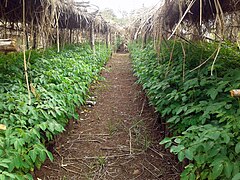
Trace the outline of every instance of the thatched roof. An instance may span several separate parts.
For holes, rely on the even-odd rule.
[[[26,23],[29,24],[33,23],[33,24],[38,26],[42,23],[46,23],[53,26],[56,24],[57,17],[59,21],[59,28],[66,28],[70,29],[83,28],[87,28],[89,23],[92,21],[97,21],[95,22],[106,24],[106,22],[101,18],[95,16],[98,12],[98,8],[89,4],[89,2],[76,2],[72,0],[25,0],[25,13]],[[1,8],[0,16],[0,20],[11,23],[18,23],[23,21],[23,0],[0,0],[0,10]]]
[[[221,40],[223,36],[232,38],[233,36],[237,37],[237,32],[239,28],[239,24],[235,24],[239,22],[240,0],[165,0],[158,9],[154,8],[152,11],[148,10],[148,12],[143,12],[142,15],[138,15],[133,24],[130,28],[131,33],[134,34],[134,39],[141,34],[143,37],[146,33],[155,38],[164,36],[166,38],[170,38],[177,33],[176,31],[178,28],[182,38],[185,33],[192,36],[187,38],[192,38],[197,37],[198,40],[204,37],[204,33],[207,34],[212,33],[219,37]],[[197,31],[198,34],[193,34]],[[180,24],[184,24],[181,27]]]
[[[180,17],[180,15],[187,11],[189,6],[193,3],[190,9],[187,13],[184,19],[193,23],[199,23],[201,17],[202,21],[206,22],[215,18],[219,7],[223,14],[224,13],[231,13],[240,10],[240,1],[238,0],[185,0],[166,0],[163,8],[161,9],[165,12],[162,12],[164,17],[165,17],[167,25],[171,26],[172,27],[179,21]]]

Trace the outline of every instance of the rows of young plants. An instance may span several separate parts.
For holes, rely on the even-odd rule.
[[[138,43],[130,45],[130,50],[134,68],[135,74],[138,78],[138,82],[141,83],[146,91],[151,103],[161,115],[162,119],[166,121],[173,135],[172,137],[168,137],[161,141],[171,152],[177,155],[180,161],[188,160],[189,164],[185,168],[181,175],[181,179],[187,180],[202,179],[229,179],[236,180],[240,178],[240,100],[236,98],[231,97],[229,91],[240,88],[240,53],[238,48],[232,44],[228,43],[223,43],[214,66],[212,67],[219,45],[213,43],[199,42],[186,43],[179,41],[166,41],[161,44],[161,49],[158,55],[150,42],[143,50]]]
[[[49,160],[53,160],[52,154],[46,149],[46,142],[52,140],[56,134],[63,132],[65,126],[70,118],[78,119],[78,114],[75,108],[84,104],[90,84],[94,81],[98,79],[100,71],[110,56],[110,51],[103,46],[99,46],[94,55],[88,44],[66,47],[58,54],[55,49],[50,49],[44,52],[32,51],[29,61],[29,74],[31,94],[31,102],[29,102],[23,67],[23,57],[22,53],[16,54],[0,55],[0,124],[6,125],[6,130],[0,130],[0,180],[5,179],[32,179],[31,171],[33,171],[35,167],[39,168],[48,156]],[[26,53],[28,58],[30,52]]]

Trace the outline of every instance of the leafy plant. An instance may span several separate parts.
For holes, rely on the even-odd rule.
[[[83,45],[68,46],[58,54],[54,48],[44,52],[38,51],[32,51],[30,61],[28,65],[30,79],[31,97],[32,102],[28,105],[28,97],[23,72],[22,53],[16,54],[0,55],[0,67],[1,71],[0,76],[0,123],[7,126],[7,131],[0,131],[0,179],[33,179],[29,171],[33,171],[35,167],[40,168],[42,164],[47,158],[53,161],[53,156],[45,147],[47,141],[52,140],[55,135],[64,131],[64,127],[67,123],[68,119],[73,118],[78,120],[78,114],[75,107],[83,105],[87,97],[88,89],[91,83],[98,80],[100,71],[110,55],[110,51],[103,46],[99,46],[94,55],[87,43]]]
[[[180,162],[187,158],[190,162],[181,175],[181,179],[237,179],[240,171],[239,159],[240,145],[239,126],[240,114],[239,105],[240,101],[229,96],[229,90],[240,88],[240,55],[239,51],[235,45],[227,43],[223,44],[215,65],[213,76],[211,76],[211,69],[213,57],[209,58],[217,47],[217,44],[211,43],[200,43],[192,42],[188,44],[178,41],[168,41],[161,44],[161,52],[157,54],[150,42],[144,49],[141,49],[139,44],[132,44],[130,47],[131,56],[133,60],[134,71],[139,83],[141,83],[146,91],[151,103],[170,127],[174,137],[164,139],[160,144],[165,144],[166,148],[170,148],[171,152],[177,155]],[[209,59],[205,64],[202,62]],[[174,46],[174,51],[171,50]]]

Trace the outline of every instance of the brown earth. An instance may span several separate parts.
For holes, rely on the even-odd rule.
[[[107,180],[115,179],[124,180],[152,180],[156,179],[169,180],[174,180],[179,179],[180,170],[174,156],[168,153],[159,143],[162,137],[157,120],[157,115],[152,107],[148,106],[147,99],[142,91],[140,86],[136,84],[136,79],[133,75],[130,61],[127,54],[114,54],[102,74],[105,80],[92,86],[92,97],[95,97],[96,105],[91,107],[87,106],[80,109],[80,119],[72,124],[72,127],[58,139],[53,149],[54,162],[47,161],[40,170],[35,171],[35,179],[50,180],[80,179],[81,180],[93,179],[98,180],[102,179]]]

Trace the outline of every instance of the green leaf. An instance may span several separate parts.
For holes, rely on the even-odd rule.
[[[0,174],[0,180],[5,180],[5,176],[2,174]]]
[[[48,157],[51,161],[52,163],[53,161],[53,157],[52,153],[46,150],[46,152]]]
[[[12,179],[16,179],[16,176],[13,174],[5,171],[1,174],[5,174],[3,175],[10,177]]]
[[[231,174],[233,170],[233,164],[231,162],[227,161],[226,160],[224,167],[224,172],[227,178],[230,178],[231,176]]]
[[[178,158],[181,163],[185,157],[185,155],[183,151],[180,151],[178,154]]]
[[[192,160],[193,160],[193,153],[191,149],[187,149],[186,151],[185,149],[185,155],[187,159]]]
[[[165,144],[169,142],[171,142],[172,138],[167,137],[163,139],[160,143],[161,145]]]
[[[45,131],[47,127],[47,123],[45,122],[41,122],[43,123],[39,124],[39,126],[41,130]]]
[[[17,139],[17,137],[14,142],[14,148],[17,150],[22,149],[23,146],[25,142],[24,141],[21,137],[21,139]]]
[[[31,174],[27,173],[28,174],[24,175],[24,178],[28,180],[33,180],[33,178]]]
[[[212,174],[211,172],[210,176],[212,179],[217,179],[221,174],[223,170],[223,164],[219,163],[220,164],[215,164],[212,170]]]
[[[217,92],[216,88],[212,88],[207,91],[207,95],[209,95],[210,96],[212,100],[216,100],[215,99],[218,94],[218,90]]]
[[[38,155],[37,150],[38,149],[32,149],[34,150],[29,151],[29,155],[31,158],[34,163],[36,161],[37,153]]]
[[[37,169],[40,169],[42,164],[39,160],[35,162],[35,167],[36,165]]]
[[[193,171],[191,174],[190,172],[189,179],[190,180],[196,180],[196,176]]]
[[[9,168],[8,164],[1,162],[0,163],[0,167]]]
[[[46,159],[46,152],[44,151],[40,151],[40,152],[39,156],[41,161],[44,162]]]
[[[224,142],[224,143],[228,144],[230,142],[230,138],[228,134],[226,133],[221,134],[222,138],[223,136]]]
[[[17,154],[13,160],[14,165],[17,169],[18,168],[22,167],[22,161],[20,156],[18,155]]]
[[[220,131],[215,131],[211,132],[206,136],[214,140],[217,140],[220,136],[221,135]]]
[[[177,146],[172,146],[170,150],[170,152],[177,153],[178,153],[184,149],[185,147],[183,145],[179,145]]]
[[[240,173],[239,173],[235,175],[232,179],[233,180],[240,180]]]
[[[237,154],[240,153],[240,142],[238,142],[235,147],[235,151]]]
[[[8,171],[11,172],[12,172],[15,167],[15,165],[13,161],[9,164],[9,166]]]
[[[63,132],[64,131],[64,127],[60,124],[56,123],[55,126],[55,130],[59,132]]]
[[[180,144],[182,140],[181,138],[177,138],[173,141],[176,142],[178,144]]]
[[[176,123],[180,121],[180,117],[178,116],[174,116],[170,118],[166,121],[169,123]]]

